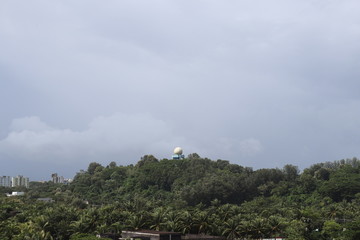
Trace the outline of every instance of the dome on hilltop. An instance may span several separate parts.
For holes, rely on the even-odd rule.
[[[176,147],[174,150],[174,154],[179,155],[180,155],[184,152],[183,151],[181,147]]]

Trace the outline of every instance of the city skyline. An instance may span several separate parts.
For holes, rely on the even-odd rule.
[[[12,187],[10,188],[19,187],[24,187],[29,188],[29,178],[22,175],[18,175],[14,177],[2,175],[2,177],[0,174],[0,186],[7,187]]]

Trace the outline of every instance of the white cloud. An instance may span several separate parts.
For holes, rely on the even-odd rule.
[[[62,165],[70,165],[78,162],[77,167],[83,167],[91,161],[98,161],[106,164],[111,160],[117,161],[121,164],[127,164],[136,162],[142,154],[155,153],[154,151],[160,151],[159,146],[163,147],[161,154],[168,150],[170,155],[172,148],[176,143],[170,128],[165,122],[154,118],[148,115],[135,115],[116,114],[106,117],[98,117],[91,122],[86,130],[82,131],[75,131],[68,129],[57,129],[49,127],[37,117],[29,117],[13,120],[11,127],[11,131],[6,138],[0,141],[0,155],[9,157],[29,164],[31,166],[31,162],[51,162]]]
[[[159,158],[170,158],[174,146],[182,146],[186,154],[196,152],[205,157],[219,156],[220,158],[237,155],[245,156],[253,156],[262,151],[262,145],[259,140],[251,138],[240,141],[234,138],[223,138],[218,141],[209,141],[213,136],[209,138],[204,136],[195,140],[184,131],[184,135],[174,133],[172,128],[165,122],[145,114],[123,114],[119,113],[109,116],[100,116],[91,121],[86,130],[76,131],[69,129],[60,129],[49,126],[38,117],[34,116],[14,119],[11,124],[11,131],[5,138],[0,141],[0,157],[15,161],[19,164],[26,166],[31,170],[33,164],[61,166],[69,169],[73,172],[86,167],[90,162],[95,161],[105,165],[114,160],[119,164],[126,165],[137,162],[144,154],[152,154]],[[43,168],[44,174],[49,174],[50,170]]]
[[[27,131],[38,132],[42,131],[51,130],[52,128],[47,125],[47,124],[40,120],[40,118],[35,116],[30,116],[32,117],[27,117],[15,119],[12,122],[10,126],[10,130],[15,132],[19,132],[27,130]]]

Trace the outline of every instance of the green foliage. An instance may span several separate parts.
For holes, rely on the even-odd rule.
[[[95,162],[91,162],[93,163],[90,163],[88,167],[87,172],[91,175],[95,174],[95,172],[99,172],[102,171],[103,167],[102,168],[101,164]]]
[[[136,167],[141,167],[147,164],[152,163],[156,163],[158,162],[158,158],[157,160],[153,155],[146,155],[142,157],[140,161],[138,161],[138,164],[137,162]]]
[[[301,174],[296,166],[287,165],[282,169],[264,169],[254,170],[221,160],[213,161],[193,153],[187,159],[171,160],[165,159],[159,160],[151,155],[145,155],[136,166],[118,166],[114,161],[105,167],[97,163],[90,163],[87,171],[77,174],[70,185],[61,185],[48,182],[31,184],[24,197],[7,197],[3,194],[13,190],[1,187],[0,204],[0,239],[95,239],[95,235],[120,234],[122,230],[152,229],[162,231],[177,231],[183,233],[221,235],[229,239],[251,239],[283,237],[296,240],[341,239],[360,239],[360,160],[354,159],[316,164],[306,169]],[[56,201],[48,204],[36,200],[40,197],[51,197]]]
[[[344,165],[338,170],[331,173],[328,181],[323,182],[323,183],[319,190],[323,195],[331,197],[334,201],[351,200],[354,198],[357,193],[360,193],[360,178],[359,167],[355,168],[349,165]]]
[[[336,222],[333,220],[329,220],[325,221],[323,226],[322,231],[323,236],[327,239],[337,239],[342,236],[343,229],[340,224]]]

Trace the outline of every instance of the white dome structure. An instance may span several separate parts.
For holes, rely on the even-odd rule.
[[[174,154],[178,155],[182,155],[183,151],[181,147],[176,147],[174,150]]]

